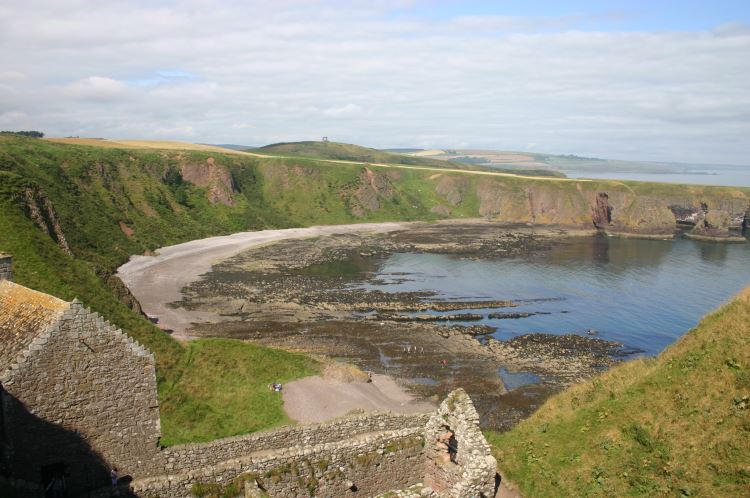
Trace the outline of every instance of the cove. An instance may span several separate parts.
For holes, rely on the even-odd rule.
[[[510,298],[519,305],[502,311],[532,313],[529,317],[513,319],[491,319],[486,316],[497,309],[469,310],[486,315],[480,323],[498,328],[493,335],[498,339],[506,339],[532,332],[585,334],[620,342],[637,351],[653,356],[697,324],[701,317],[721,304],[750,283],[750,247],[746,244],[726,244],[678,239],[668,241],[598,237],[572,240],[540,254],[507,259],[471,259],[442,254],[414,253],[395,253],[377,263],[375,273],[367,264],[368,279],[351,284],[351,288],[397,292],[426,291],[435,293],[435,300],[476,301]]]

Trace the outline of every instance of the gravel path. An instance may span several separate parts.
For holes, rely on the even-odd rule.
[[[391,222],[371,224],[356,224],[245,232],[196,240],[159,249],[156,256],[132,256],[129,262],[118,268],[118,275],[139,301],[144,312],[163,329],[172,331],[176,338],[191,339],[185,331],[195,324],[221,321],[222,317],[215,313],[194,311],[170,307],[169,304],[182,299],[181,289],[211,270],[213,264],[253,247],[286,239],[315,237],[325,235],[352,233],[383,233],[402,229],[410,224],[405,222]]]
[[[345,415],[356,408],[367,411],[388,411],[396,413],[420,413],[434,410],[435,406],[427,402],[414,400],[391,376],[375,374],[371,383],[361,381],[343,382],[316,376],[296,380],[283,386],[282,396],[286,413],[292,419],[300,423],[316,423]]]

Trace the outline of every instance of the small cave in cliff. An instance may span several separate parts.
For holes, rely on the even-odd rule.
[[[594,207],[593,218],[593,223],[596,228],[605,228],[612,224],[612,212],[613,208],[609,205],[609,195],[605,192],[598,192],[596,199],[596,203]]]

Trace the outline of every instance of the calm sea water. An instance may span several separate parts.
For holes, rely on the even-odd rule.
[[[376,281],[356,286],[387,291],[435,291],[436,299],[465,300],[513,299],[521,302],[520,307],[495,310],[470,310],[474,313],[496,311],[523,311],[543,313],[520,319],[485,319],[482,323],[497,327],[496,338],[505,339],[531,332],[594,334],[598,337],[622,342],[629,347],[653,356],[697,324],[702,316],[716,308],[750,283],[750,244],[721,244],[686,240],[662,241],[607,238],[603,237],[566,242],[547,254],[541,256],[489,261],[462,259],[447,255],[402,253],[392,255],[379,265]]]

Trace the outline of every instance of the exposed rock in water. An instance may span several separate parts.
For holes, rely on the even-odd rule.
[[[413,311],[454,311],[472,309],[501,308],[506,307],[515,307],[516,305],[513,301],[503,300],[479,301],[418,301],[408,302],[391,300],[393,301],[375,301],[354,303],[351,307],[354,311],[365,312],[373,311],[386,312]],[[341,308],[339,301],[338,305],[332,305],[330,309]],[[399,294],[403,296],[406,294]]]
[[[734,236],[730,233],[731,217],[726,211],[720,210],[708,210],[707,212],[703,212],[698,215],[695,226],[687,235],[689,238],[722,240],[741,241],[746,240],[741,237]]]
[[[528,312],[497,312],[488,314],[488,318],[493,319],[512,319],[525,318],[533,315],[536,313]]]
[[[404,322],[425,322],[448,321],[477,321],[484,318],[482,314],[465,313],[460,314],[438,315],[421,314],[419,315],[374,315],[367,318],[373,320]]]
[[[495,327],[484,325],[472,325],[468,326],[456,325],[457,326],[442,327],[445,328],[444,334],[446,338],[457,333],[460,334],[472,336],[485,336],[491,334],[497,330]]]
[[[614,216],[611,231],[616,233],[651,236],[667,236],[672,237],[674,234],[676,221],[673,213],[660,199],[648,197],[636,197],[625,207],[619,212],[619,216]]]
[[[729,229],[730,219],[729,215],[726,211],[718,210],[710,210],[698,215],[695,226],[691,231],[692,233],[719,237],[729,235]]]
[[[633,352],[625,349],[621,343],[572,334],[558,335],[539,333],[533,333],[516,337],[506,341],[500,341],[490,338],[486,346],[491,351],[533,372],[538,372],[544,375],[544,370],[551,371],[565,383],[569,384],[577,382],[593,375],[618,361],[618,357],[622,357]]]

